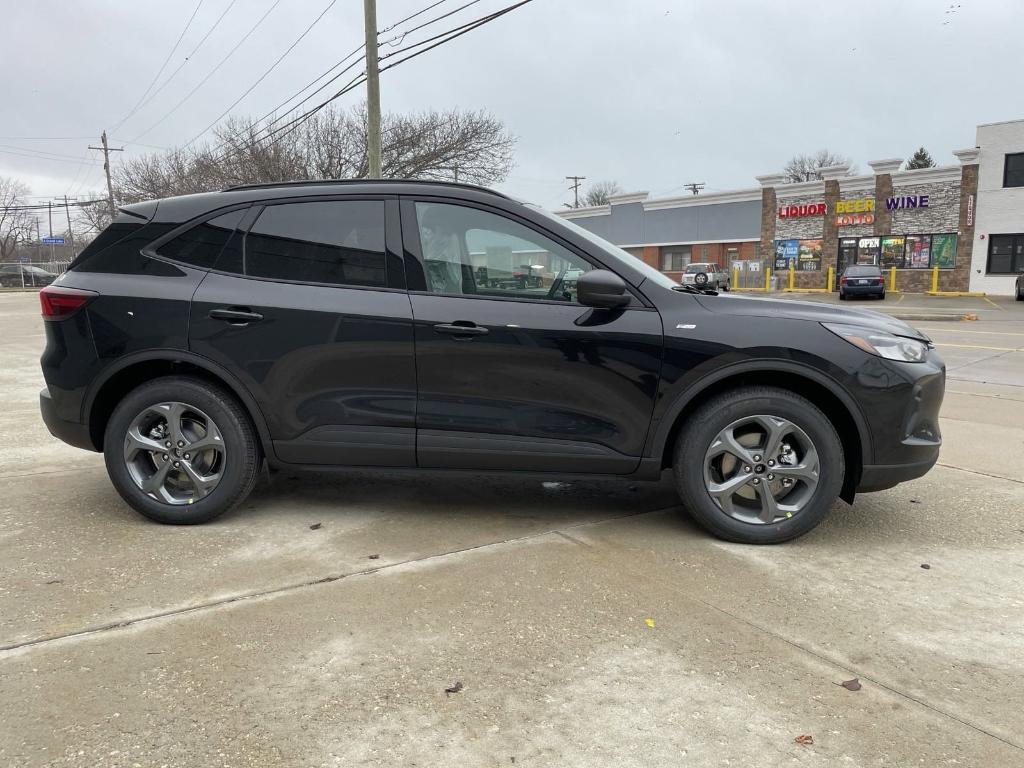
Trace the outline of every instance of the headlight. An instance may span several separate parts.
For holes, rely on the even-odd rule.
[[[929,345],[916,339],[891,334],[859,326],[838,324],[822,323],[824,327],[845,340],[867,352],[888,359],[909,362],[923,362],[926,357]]]

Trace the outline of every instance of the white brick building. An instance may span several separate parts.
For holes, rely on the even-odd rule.
[[[979,177],[977,199],[973,207],[976,216],[970,280],[971,290],[982,291],[992,295],[1009,295],[1013,293],[1016,273],[1024,272],[1024,120],[978,125],[976,139],[979,155]]]

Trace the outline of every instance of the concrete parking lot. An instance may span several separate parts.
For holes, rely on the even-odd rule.
[[[265,478],[242,508],[210,525],[183,529],[150,524],[125,506],[107,480],[101,457],[63,446],[48,435],[37,414],[42,325],[33,293],[0,293],[0,628],[0,766],[481,766],[1024,765],[1024,332],[1024,304],[989,301],[975,322],[921,321],[950,365],[940,465],[920,480],[836,506],[827,522],[801,540],[767,549],[721,543],[696,528],[677,505],[671,483],[565,482],[470,475],[393,475],[356,472]],[[891,299],[863,306],[894,311],[904,304]],[[839,684],[854,677],[863,687],[852,692]]]

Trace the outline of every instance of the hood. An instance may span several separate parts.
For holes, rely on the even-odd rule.
[[[701,296],[697,299],[704,308],[714,313],[756,317],[780,317],[817,322],[839,323],[862,326],[892,334],[930,341],[926,335],[903,321],[873,310],[852,309],[814,302],[775,299],[722,293],[717,296]]]

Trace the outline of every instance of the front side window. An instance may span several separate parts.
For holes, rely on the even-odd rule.
[[[990,274],[1017,274],[1024,273],[1024,233],[1020,234],[1002,235],[991,235],[989,241],[989,245],[987,271]]]
[[[1016,153],[1005,155],[1004,178],[1004,187],[1024,187],[1024,153]]]
[[[499,215],[473,208],[450,204],[417,202],[415,206],[428,292],[432,293],[576,302],[576,280],[593,267],[585,260],[532,229]]]
[[[157,251],[158,255],[205,269],[213,267],[222,249],[241,220],[245,208],[227,213],[197,225],[159,247]]]
[[[386,283],[385,262],[385,201],[361,201],[357,200],[292,203],[266,206],[244,240],[243,273],[251,277],[347,286],[384,287]]]

